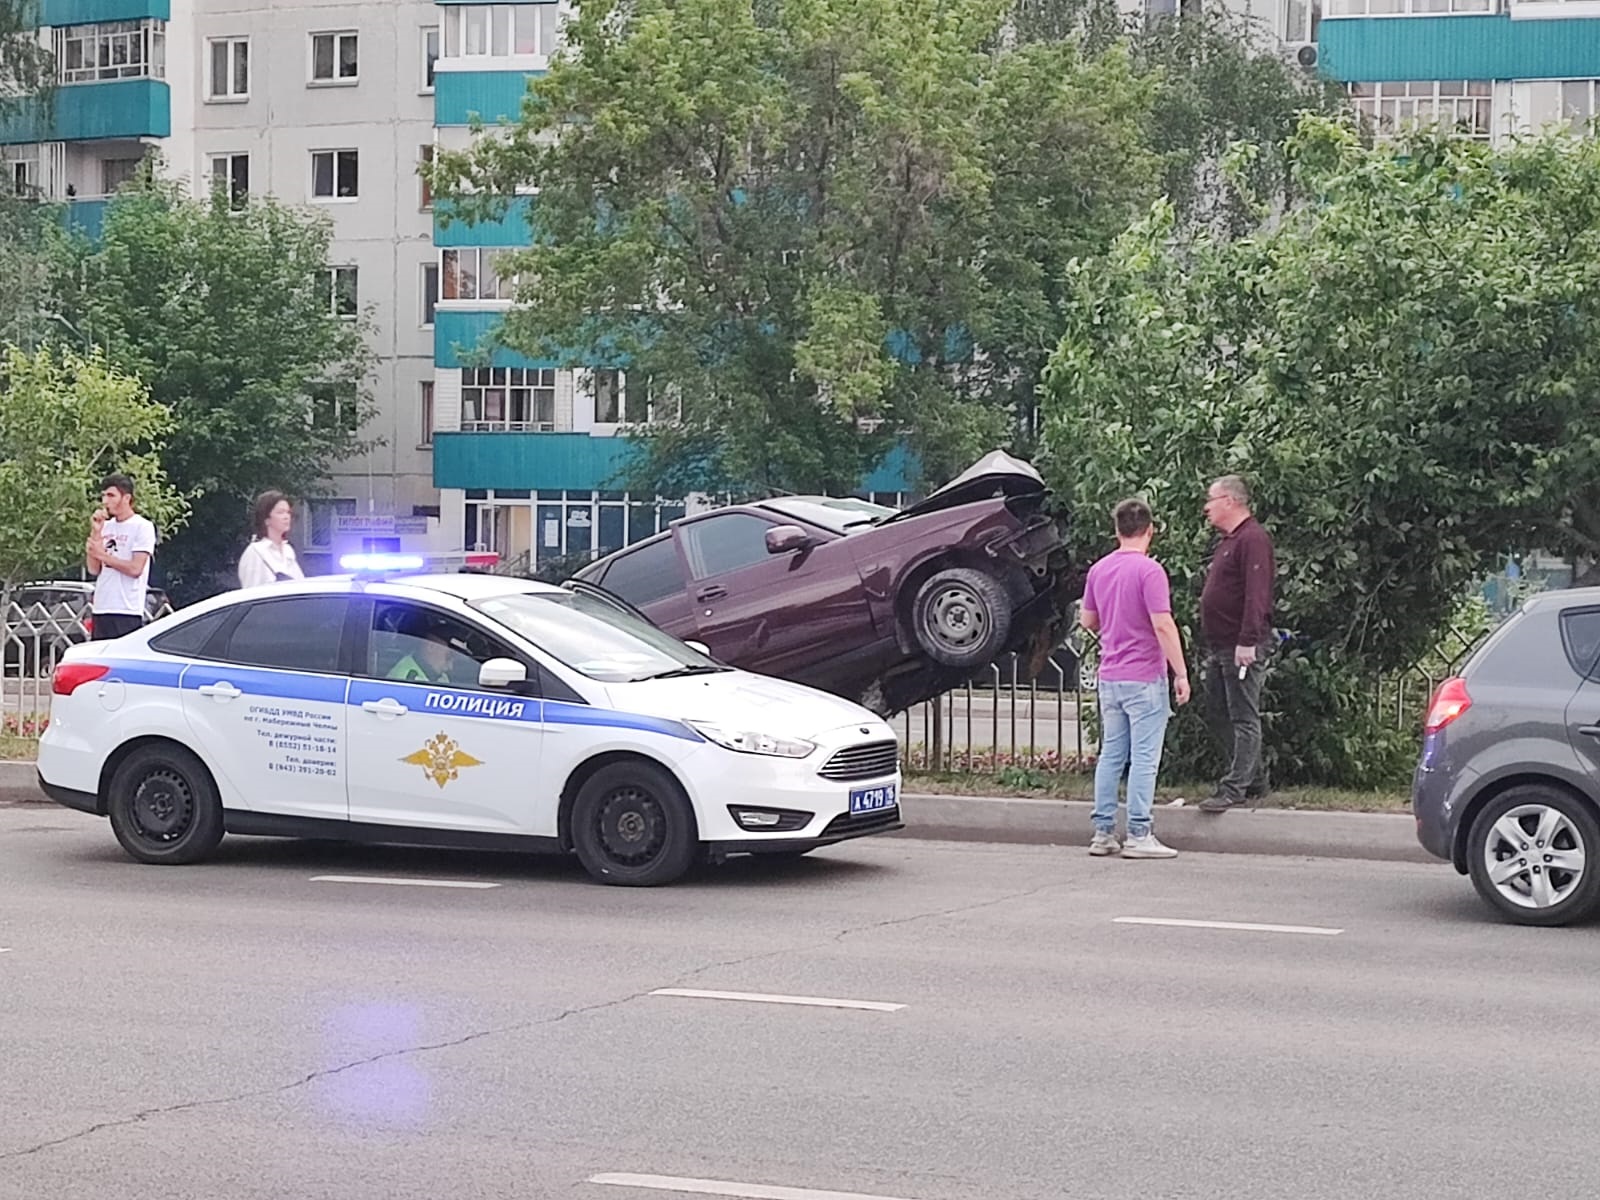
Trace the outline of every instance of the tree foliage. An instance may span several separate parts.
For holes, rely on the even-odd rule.
[[[38,33],[41,24],[38,0],[0,0],[0,127],[14,121],[37,120],[48,114],[54,97],[55,65],[53,54],[41,43]],[[11,179],[0,180],[0,192],[11,191]]]
[[[267,198],[252,197],[243,210],[231,210],[225,193],[200,202],[186,196],[177,184],[155,181],[120,193],[108,207],[102,235],[96,240],[62,239],[56,253],[57,302],[63,315],[121,369],[145,382],[153,399],[172,413],[173,427],[161,457],[176,488],[193,496],[194,518],[181,536],[162,546],[161,563],[169,589],[181,597],[204,593],[230,578],[247,530],[247,501],[259,491],[273,487],[299,497],[317,493],[334,465],[363,448],[359,429],[371,413],[365,387],[373,358],[365,340],[366,320],[331,317],[328,222]]]
[[[1106,545],[1100,515],[1120,496],[1143,490],[1168,526],[1158,550],[1185,594],[1193,595],[1208,542],[1197,514],[1209,478],[1234,471],[1249,478],[1280,549],[1279,623],[1293,634],[1277,697],[1305,749],[1317,730],[1305,719],[1315,700],[1343,712],[1362,700],[1356,681],[1415,662],[1447,620],[1464,589],[1514,550],[1600,550],[1600,409],[1600,144],[1556,135],[1496,149],[1465,141],[1420,135],[1402,147],[1364,147],[1348,127],[1306,117],[1291,145],[1295,183],[1311,200],[1244,238],[1180,233],[1166,204],[1127,233],[1103,260],[1077,264],[1072,321],[1051,365],[1047,389],[1049,474],[1077,513],[1078,556],[1086,560]],[[1359,740],[1316,752],[1351,769],[1366,752]],[[1295,706],[1284,699],[1290,684],[1301,687]]]
[[[187,512],[185,500],[168,485],[159,459],[164,439],[173,424],[168,413],[137,380],[109,365],[102,355],[84,356],[47,347],[29,353],[9,347],[0,359],[0,595],[31,578],[50,574],[81,560],[91,512],[98,503],[100,480],[111,471],[125,471],[136,479],[141,510],[154,521],[161,536],[167,537],[180,527]]]
[[[1071,0],[766,0],[595,0],[566,29],[570,51],[533,83],[517,124],[486,133],[469,152],[441,154],[431,175],[448,219],[496,217],[516,191],[537,187],[534,247],[507,256],[501,272],[519,275],[519,299],[500,336],[513,349],[572,365],[627,363],[683,420],[649,432],[645,474],[664,492],[853,489],[894,440],[908,440],[931,481],[947,477],[985,449],[1028,438],[1038,377],[1065,324],[1066,268],[1074,256],[1098,253],[1180,168],[1173,113],[1217,115],[1216,99],[1238,80],[1226,74],[1177,90],[1174,72],[1222,59],[1221,45],[1144,39]],[[1284,92],[1253,132],[1278,137],[1303,90],[1274,62]]]

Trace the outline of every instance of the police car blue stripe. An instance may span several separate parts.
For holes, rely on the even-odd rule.
[[[247,694],[261,697],[341,704],[345,701],[349,680],[342,676],[304,674],[210,663],[192,664],[184,674],[180,685],[185,692],[208,684],[226,681]]]
[[[115,660],[109,663],[112,679],[143,686],[181,688],[187,692],[225,679],[247,694],[272,698],[358,705],[390,696],[400,700],[414,711],[469,719],[541,723],[626,730],[661,735],[699,743],[706,739],[681,721],[589,706],[394,681],[348,680],[344,677],[296,673],[207,662],[188,663],[157,660]]]
[[[171,662],[155,660],[114,660],[107,664],[111,668],[106,680],[141,686],[176,688],[187,665],[183,662]]]
[[[681,721],[641,714],[602,709],[556,702],[546,702],[545,707],[545,723],[615,728],[654,733],[695,742],[707,740]]]

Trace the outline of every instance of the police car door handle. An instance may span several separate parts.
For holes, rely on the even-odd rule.
[[[402,715],[409,711],[407,707],[390,697],[385,697],[378,700],[362,702],[362,710],[382,716],[390,717]]]
[[[226,680],[210,684],[202,685],[197,688],[198,694],[223,700],[230,700],[238,697],[244,693]]]

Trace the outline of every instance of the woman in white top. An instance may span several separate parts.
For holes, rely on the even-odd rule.
[[[287,539],[293,520],[292,505],[282,492],[268,491],[258,496],[252,508],[253,539],[242,555],[238,570],[241,588],[256,587],[276,582],[304,578],[293,548]]]

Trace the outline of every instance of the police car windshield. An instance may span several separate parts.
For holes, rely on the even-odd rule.
[[[600,682],[633,682],[664,675],[686,673],[686,669],[721,670],[716,663],[645,621],[601,599],[583,593],[514,593],[472,603],[476,610],[507,627],[573,669]]]

